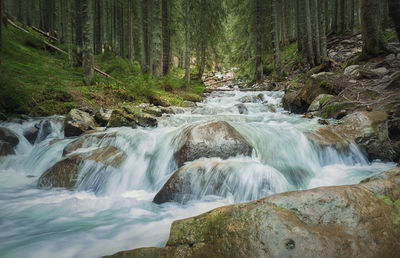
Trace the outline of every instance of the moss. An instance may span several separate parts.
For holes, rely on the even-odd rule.
[[[321,88],[322,87],[324,87],[328,86],[328,84],[326,80],[322,80],[320,83]]]
[[[321,115],[322,118],[329,118],[336,112],[349,108],[353,107],[357,104],[353,103],[333,103],[323,108]]]
[[[392,206],[393,206],[393,203],[391,199],[387,196],[381,194],[375,193],[375,197],[379,199],[384,201],[387,205]]]
[[[368,96],[373,99],[377,99],[379,95],[379,93],[375,91],[371,90],[368,90],[367,93]]]
[[[333,98],[330,96],[326,96],[322,98],[319,102],[321,106],[323,105],[331,99]]]
[[[94,85],[88,87],[83,85],[80,67],[69,67],[67,58],[63,54],[47,51],[43,42],[44,38],[38,35],[30,35],[9,26],[3,30],[3,45],[2,66],[0,66],[0,110],[6,113],[18,113],[39,116],[68,113],[70,109],[82,106],[110,108],[118,108],[120,102],[153,102],[163,105],[179,105],[184,100],[199,101],[205,88],[201,80],[193,80],[190,88],[183,88],[184,71],[180,69],[172,69],[168,75],[162,78],[152,77],[141,74],[140,65],[127,59],[120,58],[109,52],[96,56],[95,60],[100,69],[114,77],[117,81],[97,75]],[[65,46],[59,45],[64,50]]]

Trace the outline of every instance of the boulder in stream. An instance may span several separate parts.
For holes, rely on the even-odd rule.
[[[388,139],[387,114],[379,111],[364,112],[356,112],[346,116],[340,120],[337,124],[329,125],[322,127],[310,135],[310,139],[316,143],[323,146],[328,146],[340,149],[348,148],[351,143],[355,143],[364,149],[367,153],[370,160],[379,159],[386,161],[396,159],[396,152],[394,151],[389,138]]]
[[[324,187],[303,191],[294,191],[273,195],[257,201],[221,207],[198,216],[176,221],[172,224],[169,239],[165,247],[159,248],[143,248],[120,252],[111,256],[115,258],[120,257],[316,257],[383,257],[397,257],[400,252],[400,229],[398,225],[400,221],[400,178],[398,174],[356,185],[329,187]]]
[[[271,194],[289,189],[289,184],[283,175],[278,171],[271,167],[263,165],[250,159],[246,160],[242,159],[238,160],[222,160],[218,158],[211,158],[197,160],[178,169],[164,185],[154,198],[153,202],[159,204],[167,202],[174,202],[185,203],[192,200],[199,200],[206,196],[232,197],[236,201],[254,200],[265,196]]]
[[[15,154],[14,148],[18,145],[19,141],[18,137],[14,132],[9,129],[4,127],[0,127],[0,157],[11,155]]]
[[[97,150],[77,154],[73,154],[69,156],[58,162],[50,168],[43,173],[39,179],[37,187],[47,189],[56,187],[60,187],[68,189],[72,189],[76,187],[78,182],[80,170],[81,167],[85,161],[93,161],[105,167],[109,166],[110,167],[116,168],[120,167],[127,157],[125,153],[117,148],[113,146],[109,146],[96,149]]]
[[[67,137],[78,136],[82,134],[87,131],[92,130],[96,128],[96,124],[93,117],[89,115],[89,114],[83,111],[76,109],[72,109],[68,114],[66,117],[64,125],[65,136]]]
[[[176,139],[179,143],[179,146],[174,156],[179,168],[187,161],[193,161],[200,158],[218,157],[224,159],[240,155],[246,156],[250,156],[253,148],[241,134],[227,122],[223,121],[219,121],[215,122],[211,122],[190,126],[183,130],[182,134]]]

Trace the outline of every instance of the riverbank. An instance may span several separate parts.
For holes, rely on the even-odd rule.
[[[81,76],[81,69],[70,65],[67,57],[63,54],[48,48],[43,42],[48,40],[27,27],[31,34],[26,33],[9,25],[3,29],[4,48],[2,55],[2,63],[0,67],[0,118],[12,117],[26,115],[35,117],[39,116],[62,115],[67,114],[71,109],[76,108],[94,113],[101,108],[104,110],[120,108],[123,103],[137,104],[144,103],[166,106],[181,106],[184,101],[200,101],[205,87],[201,81],[194,79],[190,88],[184,88],[184,71],[176,68],[171,71],[169,75],[161,79],[141,75],[139,64],[116,56],[110,52],[95,57],[96,67],[113,77],[113,79],[97,74],[95,85],[91,86],[84,86]],[[69,51],[64,46],[60,45],[61,50]]]

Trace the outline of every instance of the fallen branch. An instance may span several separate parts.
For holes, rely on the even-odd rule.
[[[42,42],[47,46],[55,50],[68,56],[69,54],[65,51],[49,43],[44,40]],[[122,84],[122,82],[114,78],[106,73],[95,67],[94,66],[94,70],[98,73],[106,77],[114,80],[117,82]],[[29,34],[31,34],[30,32],[13,22],[12,20],[8,19],[7,19],[10,24],[16,28],[17,28]]]
[[[27,33],[29,33],[29,31],[28,31],[15,23],[11,20],[9,18],[7,19],[8,23],[9,23],[13,26]]]
[[[55,40],[53,41],[58,41],[58,39],[56,37],[52,36],[47,32],[47,33],[34,26],[30,26],[32,29],[41,34],[49,38],[50,39]]]

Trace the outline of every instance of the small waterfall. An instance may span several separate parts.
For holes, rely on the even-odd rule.
[[[369,176],[394,167],[395,163],[369,162],[357,146],[351,144],[348,149],[340,151],[333,148],[317,146],[307,138],[307,134],[319,127],[317,119],[305,119],[300,116],[288,114],[281,106],[282,92],[250,92],[231,91],[227,92],[213,92],[195,108],[185,108],[181,114],[162,116],[158,128],[115,128],[75,138],[64,138],[62,117],[6,122],[0,122],[0,126],[9,128],[18,135],[19,143],[15,149],[16,155],[0,158],[0,219],[1,223],[0,238],[0,253],[6,257],[24,257],[28,255],[36,257],[97,257],[126,249],[147,246],[162,246],[166,242],[172,221],[195,215],[223,205],[255,200],[274,193],[330,185],[354,184]],[[210,121],[226,121],[240,133],[253,148],[252,157],[235,156],[224,160],[218,158],[206,158],[186,163],[177,175],[187,181],[179,200],[158,205],[151,201],[178,169],[174,156],[180,143],[176,141],[185,129],[196,124],[202,124]],[[48,189],[37,189],[38,178],[58,162],[74,155],[86,158],[79,165],[75,189],[69,190],[60,188]],[[121,164],[111,164],[107,161],[87,158],[96,150],[112,147],[121,158]],[[31,144],[24,135],[28,130],[34,131],[38,128],[36,140]]]

